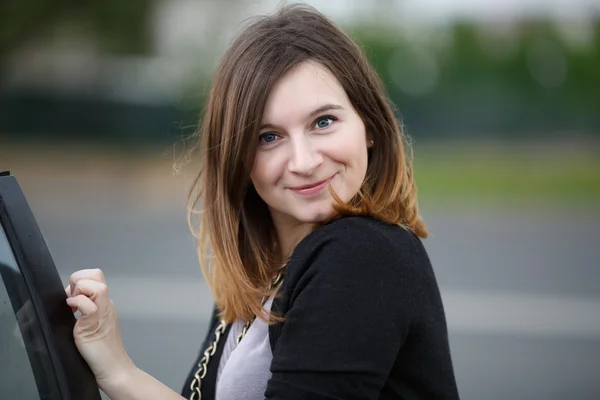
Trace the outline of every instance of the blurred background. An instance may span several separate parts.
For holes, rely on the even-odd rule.
[[[435,268],[446,307],[452,353],[460,392],[463,399],[600,399],[600,37],[600,0],[385,0],[373,1],[307,0],[338,23],[362,45],[382,77],[414,145],[415,169],[422,214],[432,234],[425,242]],[[60,0],[5,0],[0,3],[0,170],[11,170],[23,187],[65,284],[70,273],[81,268],[103,268],[120,315],[126,347],[138,366],[179,391],[205,336],[212,299],[199,271],[194,242],[186,223],[186,196],[198,165],[188,153],[214,69],[233,34],[247,17],[272,12],[282,2],[227,0],[114,0],[79,2]]]

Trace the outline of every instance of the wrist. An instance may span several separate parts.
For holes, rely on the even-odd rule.
[[[131,384],[136,378],[139,372],[139,370],[132,360],[128,358],[124,363],[117,367],[111,368],[110,373],[103,377],[97,377],[97,382],[100,389],[112,398],[116,398],[119,396],[112,396],[111,394],[123,393]]]

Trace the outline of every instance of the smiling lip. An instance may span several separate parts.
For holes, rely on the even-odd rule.
[[[311,196],[316,194],[326,187],[333,177],[333,176],[327,179],[313,184],[295,187],[290,187],[290,189],[299,195],[306,196]]]

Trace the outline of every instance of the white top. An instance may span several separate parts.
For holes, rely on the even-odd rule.
[[[236,340],[244,325],[242,321],[237,320],[232,324],[225,342],[217,373],[216,391],[215,400],[237,400],[241,399],[254,400],[264,400],[264,395],[268,381],[271,376],[270,367],[272,359],[272,353],[269,338],[269,325],[257,317],[252,323],[243,339],[236,345]],[[265,302],[264,310],[269,312],[273,301],[274,294]]]

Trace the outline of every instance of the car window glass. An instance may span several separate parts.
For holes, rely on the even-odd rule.
[[[60,399],[53,371],[47,355],[47,349],[40,325],[36,315],[32,308],[28,291],[3,228],[0,224],[0,355],[0,399]]]

